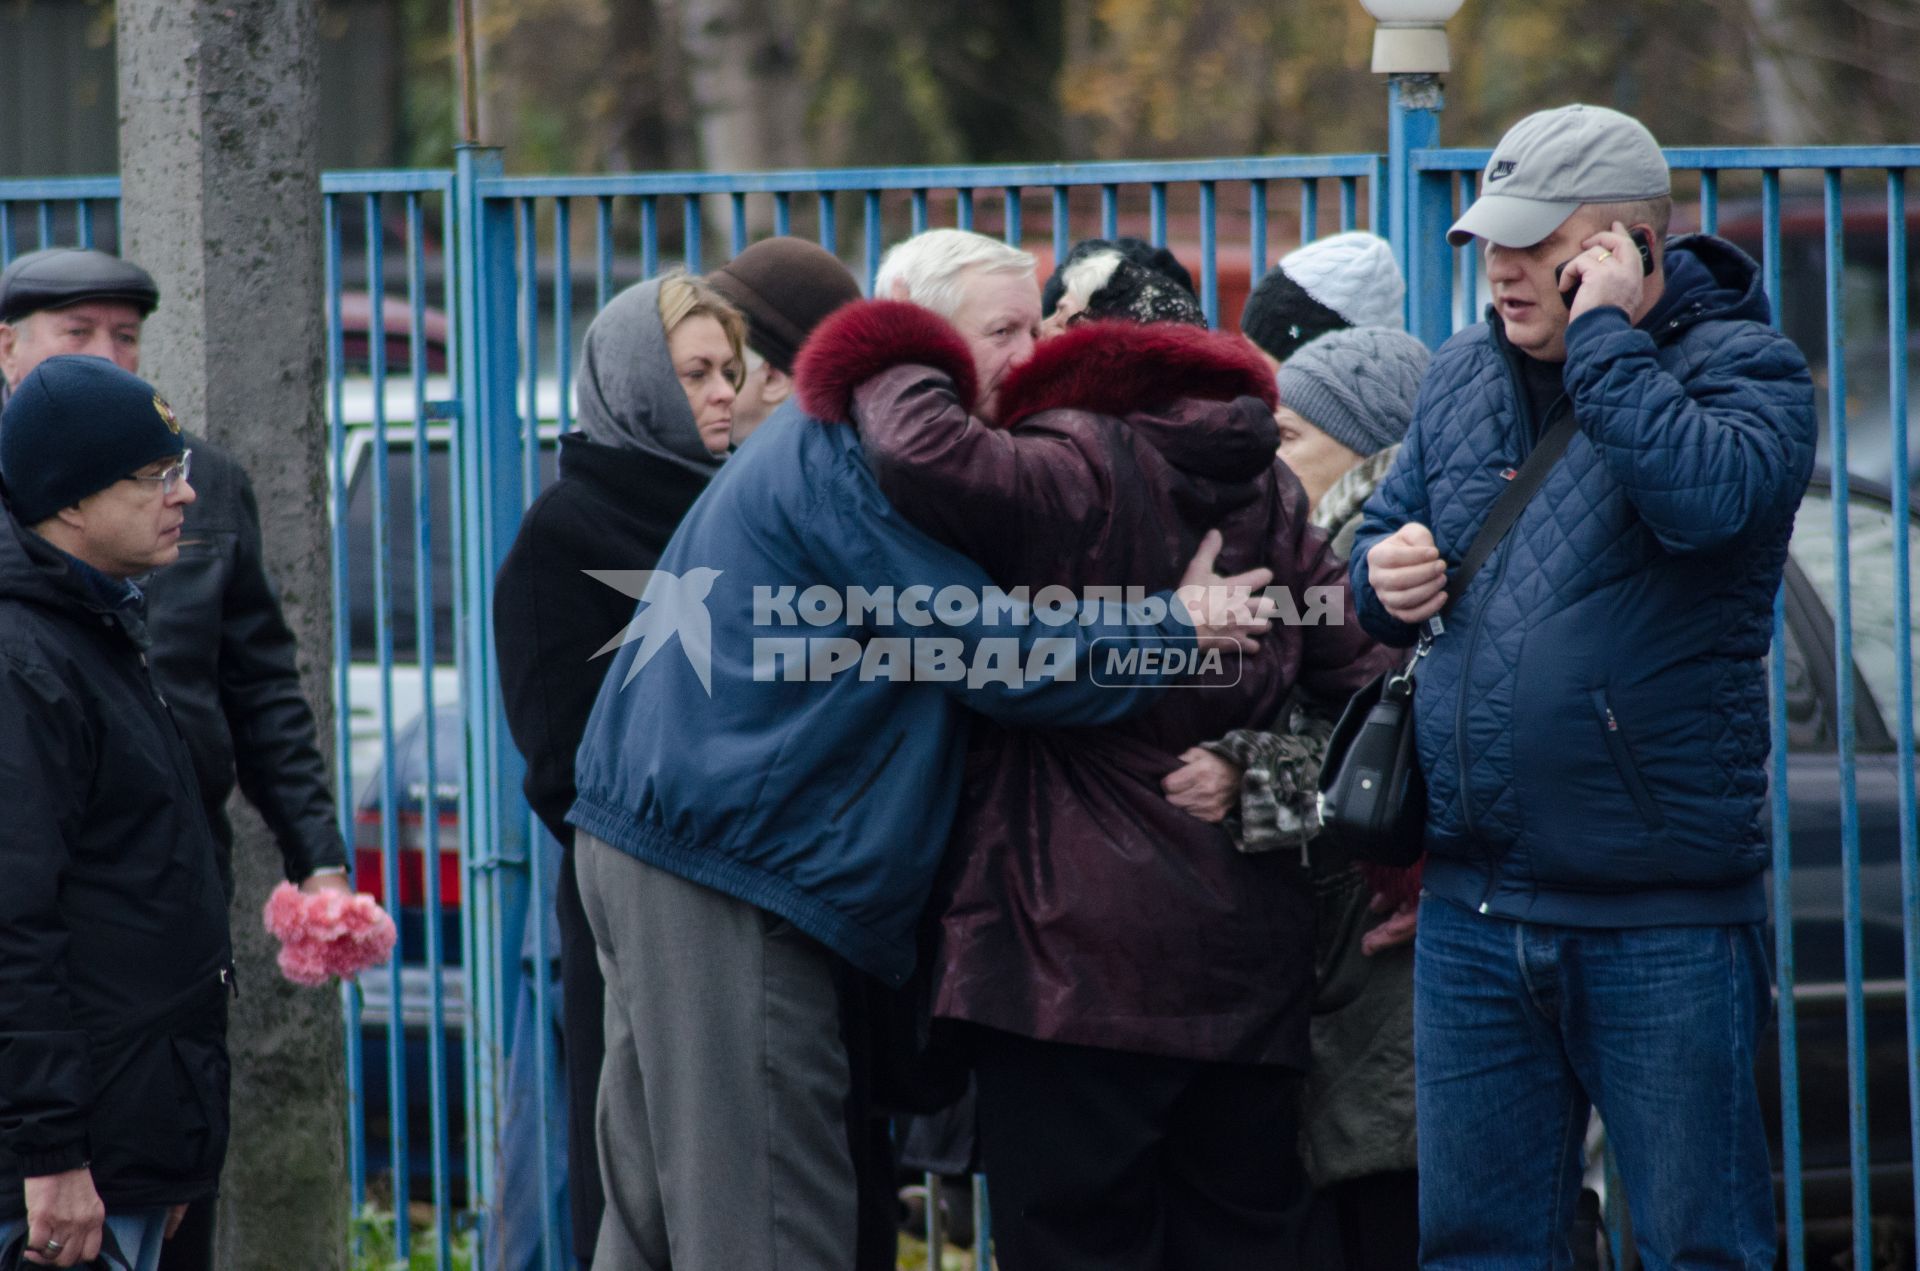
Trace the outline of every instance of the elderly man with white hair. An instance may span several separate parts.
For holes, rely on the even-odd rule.
[[[969,231],[940,229],[924,232],[896,246],[886,255],[875,278],[875,297],[915,303],[946,318],[965,340],[974,361],[978,398],[973,411],[989,421],[997,417],[999,386],[1008,373],[1031,356],[1040,334],[1042,314],[1033,256],[1001,242]]]
[[[1263,588],[1272,576],[1262,568],[1223,580],[1211,569],[1218,538],[1203,543],[1181,582],[1200,585],[1199,599],[1162,592],[1159,624],[1028,625],[1020,612],[963,603],[991,586],[979,566],[910,526],[881,494],[852,427],[780,408],[720,471],[669,541],[593,708],[577,758],[576,871],[607,984],[606,1053],[595,1125],[608,1202],[593,1266],[608,1269],[845,1271],[855,1260],[855,1188],[845,1113],[849,1055],[838,1025],[837,979],[860,973],[898,986],[913,968],[915,931],[960,799],[966,709],[1014,724],[1092,725],[1148,707],[1166,676],[1157,670],[1092,682],[1092,642],[1104,635],[1156,650],[1249,646],[1268,626],[1264,608],[1222,604],[1234,588]],[[990,384],[1028,352],[1040,321],[1031,258],[992,240],[945,230],[906,242],[884,262],[882,287],[941,308],[962,325],[979,381]],[[805,350],[795,370],[805,390]]]

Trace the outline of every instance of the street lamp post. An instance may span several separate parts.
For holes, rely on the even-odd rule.
[[[1440,76],[1451,69],[1445,25],[1459,10],[1464,0],[1360,0],[1363,7],[1377,21],[1371,70],[1389,76],[1389,120],[1387,214],[1385,221],[1397,262],[1408,282],[1408,327],[1432,343],[1445,336],[1449,321],[1442,253],[1416,250],[1422,230],[1415,215],[1415,175],[1409,158],[1414,151],[1438,146],[1442,98]]]

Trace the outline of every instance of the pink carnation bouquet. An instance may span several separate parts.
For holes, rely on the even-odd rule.
[[[396,942],[395,922],[371,895],[328,891],[306,894],[290,883],[282,882],[274,889],[263,911],[264,928],[283,944],[277,959],[282,974],[294,983],[310,987],[322,985],[331,976],[349,980],[365,969],[386,962]]]

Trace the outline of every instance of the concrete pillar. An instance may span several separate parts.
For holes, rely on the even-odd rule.
[[[318,97],[316,0],[118,0],[118,36],[123,252],[155,274],[164,300],[146,330],[141,370],[165,392],[187,426],[227,446],[248,470],[258,495],[268,566],[300,644],[303,684],[320,720],[322,744],[332,736],[331,615],[325,461],[322,213],[317,164]],[[280,977],[259,916],[267,893],[280,878],[279,855],[256,816],[236,802],[234,940],[242,990],[232,1014],[234,1132],[219,1211],[219,1266],[231,1268],[344,1268],[348,1243],[342,1022],[337,993],[293,988]]]

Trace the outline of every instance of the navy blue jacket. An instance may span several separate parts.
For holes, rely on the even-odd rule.
[[[1058,727],[1107,724],[1150,706],[1160,677],[1135,674],[1122,683],[1090,675],[1091,641],[1107,635],[1157,649],[1191,645],[1191,631],[1170,617],[1157,626],[1025,625],[927,603],[948,586],[979,594],[991,584],[979,566],[913,528],[883,497],[851,427],[814,421],[790,405],[776,414],[730,459],[675,532],[657,567],[676,578],[710,580],[703,607],[690,592],[676,600],[678,638],[652,652],[627,683],[647,639],[625,644],[605,677],[576,760],[578,797],[567,820],[635,858],[783,917],[857,967],[894,984],[904,981],[914,962],[914,929],[947,842],[961,787],[967,707],[1013,725]],[[805,639],[824,672],[836,648],[865,650],[882,640],[945,640],[964,666],[1027,668],[1035,639],[1065,638],[1066,673],[1040,681],[936,680],[918,671],[910,682],[852,665],[827,676],[791,678],[767,641]],[[758,590],[804,592],[817,585],[845,598],[849,588],[893,588],[901,602],[890,621],[864,609],[858,620],[789,598],[796,626]],[[634,621],[645,627],[665,596],[656,576]],[[701,643],[709,646],[711,692],[695,670]]]
[[[1406,522],[1427,524],[1443,557],[1457,564],[1532,442],[1570,405],[1581,427],[1540,491],[1459,601],[1417,675],[1417,737],[1429,791],[1427,890],[1482,911],[1528,921],[1609,927],[1754,921],[1761,918],[1768,717],[1764,659],[1795,512],[1812,472],[1816,430],[1810,374],[1796,346],[1772,328],[1754,262],[1725,241],[1697,235],[1668,244],[1665,295],[1636,328],[1620,308],[1593,309],[1568,326],[1565,394],[1540,421],[1528,417],[1516,353],[1494,319],[1455,335],[1433,358],[1403,452],[1368,505],[1350,567],[1361,622],[1383,641],[1410,646],[1418,633],[1387,615],[1368,581],[1367,551]]]

